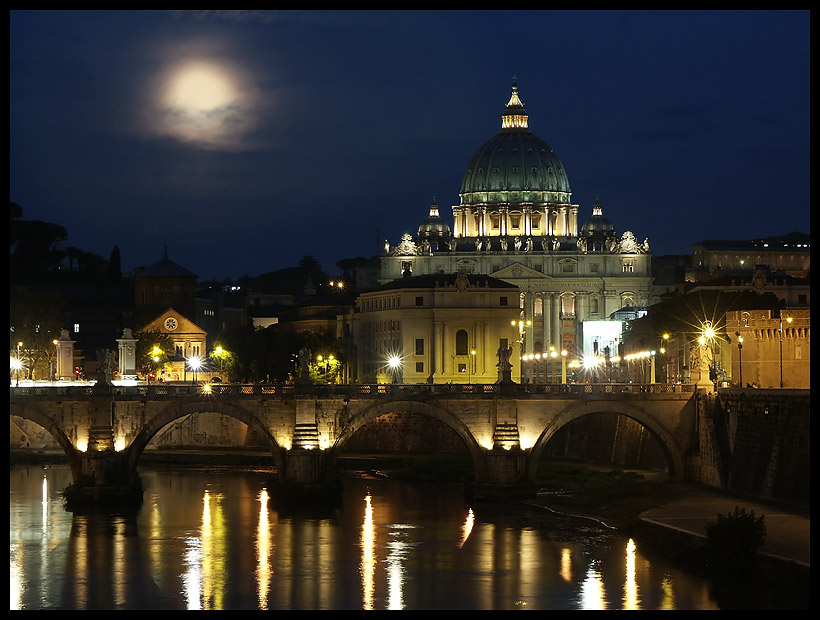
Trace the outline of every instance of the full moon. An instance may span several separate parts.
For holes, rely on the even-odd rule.
[[[237,97],[237,88],[230,76],[217,66],[203,63],[196,63],[183,66],[171,78],[166,96],[166,105],[171,108],[196,114],[225,108],[231,105]]]
[[[154,96],[156,104],[154,121],[151,125],[151,132],[192,145],[203,148],[239,150],[249,148],[246,138],[255,129],[259,116],[257,91],[249,86],[252,82],[248,72],[227,62],[200,59],[190,60],[171,66],[164,72]]]

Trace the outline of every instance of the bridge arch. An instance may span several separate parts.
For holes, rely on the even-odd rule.
[[[278,444],[265,423],[251,411],[240,405],[223,401],[198,400],[170,402],[151,417],[145,420],[143,427],[126,448],[129,469],[135,473],[139,459],[149,442],[166,426],[172,422],[188,415],[200,413],[213,413],[226,415],[244,423],[266,441],[270,447],[274,461],[278,471],[283,471],[284,463],[283,449]]]
[[[531,455],[527,467],[527,472],[529,479],[534,479],[541,454],[547,444],[556,434],[559,430],[574,420],[587,415],[598,413],[613,413],[625,416],[634,420],[643,426],[658,442],[665,456],[671,475],[678,480],[683,480],[685,473],[685,457],[684,452],[676,438],[670,432],[656,417],[640,407],[628,402],[608,400],[574,403],[553,417],[543,431],[531,449]]]
[[[64,452],[69,462],[73,478],[78,479],[82,472],[81,453],[75,446],[63,429],[60,423],[35,404],[29,404],[22,406],[15,403],[10,403],[10,415],[19,417],[37,424],[53,437]]]
[[[381,416],[390,413],[413,413],[427,416],[437,419],[456,433],[463,441],[470,455],[477,480],[487,479],[488,467],[483,448],[479,445],[471,431],[458,416],[444,407],[426,402],[410,400],[392,400],[387,402],[377,402],[358,412],[346,422],[337,435],[336,439],[328,454],[328,464],[331,471],[335,469],[335,465],[345,442],[366,425]]]

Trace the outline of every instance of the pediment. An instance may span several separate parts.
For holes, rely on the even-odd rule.
[[[540,271],[537,271],[519,262],[515,262],[500,269],[490,274],[493,277],[504,280],[531,279],[549,279],[549,276]]]
[[[155,331],[166,334],[172,337],[182,334],[189,336],[199,335],[204,339],[208,333],[189,319],[171,307],[146,324],[146,326],[140,331],[145,332]]]

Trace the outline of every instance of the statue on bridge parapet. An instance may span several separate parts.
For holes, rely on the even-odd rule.
[[[312,354],[311,349],[304,347],[298,352],[298,359],[301,371],[299,382],[303,384],[307,384],[310,383],[310,377],[309,366]]]
[[[512,383],[511,373],[512,367],[510,360],[512,352],[512,347],[510,346],[506,347],[500,346],[497,351],[498,363],[497,362],[498,374],[498,383],[504,384],[508,384]]]

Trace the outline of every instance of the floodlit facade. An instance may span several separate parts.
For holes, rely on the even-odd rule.
[[[470,383],[493,384],[498,380],[498,348],[509,349],[514,376],[519,363],[518,290],[514,285],[488,276],[462,273],[457,274],[435,275],[400,278],[377,289],[360,295],[350,325],[351,336],[356,344],[356,360],[355,377],[361,383]]]
[[[744,387],[810,389],[810,308],[785,308],[780,311],[780,316],[773,316],[770,310],[731,311],[726,313],[726,331],[731,342],[732,374],[733,384]]]

